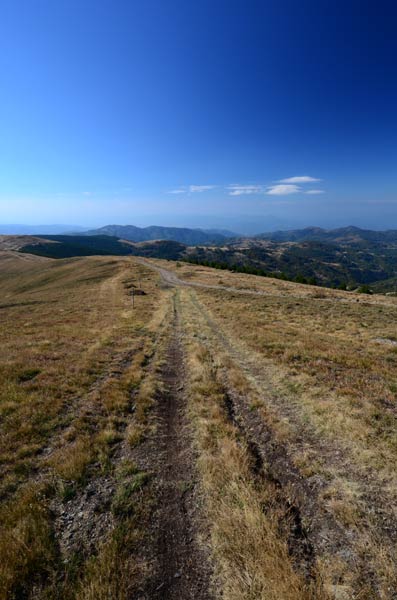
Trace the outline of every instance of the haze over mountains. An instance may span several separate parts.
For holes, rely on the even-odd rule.
[[[333,229],[327,229],[319,227],[308,227],[301,229],[279,230],[261,233],[251,236],[242,235],[225,230],[206,230],[172,227],[153,226],[142,228],[131,225],[109,225],[102,228],[86,231],[84,235],[106,235],[133,242],[142,242],[164,240],[178,242],[187,246],[215,244],[240,244],[242,240],[252,240],[252,244],[260,240],[266,240],[274,242],[317,242],[354,245],[371,244],[390,244],[397,243],[397,230],[392,229],[383,231],[378,231],[360,228],[352,225],[345,227]]]
[[[150,241],[157,240],[170,240],[179,242],[188,245],[193,245],[222,242],[231,237],[237,237],[236,233],[225,231],[211,230],[207,230],[173,227],[151,226],[142,228],[131,225],[109,225],[104,227],[86,232],[87,235],[108,235],[134,242]]]
[[[344,243],[353,243],[370,242],[374,243],[397,242],[397,230],[392,229],[383,231],[379,231],[364,229],[354,226],[348,226],[343,228],[331,229],[326,229],[318,227],[309,227],[302,229],[297,229],[264,233],[253,236],[256,239],[266,239],[276,241],[316,241]]]
[[[87,228],[78,225],[56,224],[31,225],[25,224],[0,224],[0,235],[34,235],[49,234],[54,235],[73,232],[79,232],[86,231]]]
[[[134,225],[108,225],[98,228],[92,229],[77,225],[57,224],[34,225],[18,224],[0,224],[0,235],[72,235],[76,234],[93,235],[107,235],[134,242],[161,240],[172,240],[188,245],[192,245],[223,242],[231,238],[251,238],[284,242],[291,241],[313,241],[336,242],[346,241],[353,242],[363,241],[368,242],[389,242],[397,240],[397,229],[380,230],[372,229],[364,229],[353,225],[337,228],[325,228],[312,226],[301,228],[277,228],[255,233],[251,235],[241,233],[239,229],[232,231],[216,228],[203,229],[199,228],[158,226],[139,227]]]

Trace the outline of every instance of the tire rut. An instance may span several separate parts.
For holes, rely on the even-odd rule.
[[[293,530],[289,542],[292,558],[297,551],[297,565],[307,576],[311,577],[311,566],[314,562],[314,555],[319,557],[335,555],[355,573],[357,589],[370,589],[371,598],[379,598],[378,585],[375,575],[372,576],[368,567],[368,555],[358,550],[362,534],[367,543],[370,535],[381,542],[386,538],[394,543],[397,526],[393,512],[393,502],[388,511],[384,502],[375,515],[374,506],[379,506],[379,488],[375,494],[368,490],[370,480],[357,469],[353,472],[353,466],[343,459],[343,451],[329,442],[319,441],[313,431],[307,428],[301,438],[296,440],[297,446],[301,440],[315,448],[318,455],[338,468],[338,472],[347,474],[362,487],[361,502],[371,509],[362,509],[366,520],[370,516],[370,526],[365,519],[360,529],[346,527],[328,510],[321,499],[321,494],[327,483],[320,477],[305,479],[291,461],[287,447],[278,441],[259,413],[250,410],[246,399],[233,390],[228,380],[227,370],[223,369],[223,380],[225,387],[229,394],[228,409],[245,432],[249,450],[253,450],[253,465],[256,470],[262,457],[266,465],[269,480],[273,479],[280,488],[292,509],[291,515],[297,515],[297,524],[298,540],[294,539]],[[207,324],[210,334],[243,372],[269,406],[275,408],[278,413],[294,422],[299,421],[299,415],[293,407],[288,406],[283,398],[278,397],[259,365],[245,358],[220,329],[193,293],[190,298],[196,311]],[[299,539],[301,530],[307,540]],[[375,478],[370,487],[378,485]],[[385,513],[389,514],[387,520],[383,517]],[[303,540],[304,546],[298,547]],[[391,523],[392,527],[385,527]]]
[[[155,411],[157,424],[156,438],[151,441],[151,448],[142,448],[140,452],[145,451],[145,463],[156,475],[156,504],[151,525],[152,541],[147,552],[152,565],[151,574],[139,598],[147,600],[209,600],[213,598],[210,588],[211,570],[204,546],[199,543],[200,527],[199,501],[195,483],[194,457],[191,445],[190,434],[186,414],[186,400],[184,392],[184,355],[181,340],[181,332],[177,310],[174,305],[174,320],[161,373],[163,390],[159,395]]]
[[[343,480],[347,477],[356,485],[360,495],[359,509],[360,521],[354,527],[345,526],[327,507],[322,495],[329,482],[319,475],[308,478],[303,477],[293,463],[287,445],[277,439],[260,414],[250,410],[246,397],[240,396],[232,387],[228,378],[227,369],[223,369],[225,387],[230,397],[226,399],[226,410],[233,421],[242,423],[244,439],[252,458],[253,475],[257,477],[262,473],[265,462],[267,470],[267,478],[286,491],[288,504],[292,500],[292,538],[307,535],[317,557],[334,557],[350,568],[353,586],[367,597],[376,598],[384,597],[378,587],[383,587],[381,580],[372,572],[371,561],[377,559],[376,555],[371,556],[362,548],[369,548],[373,544],[385,558],[386,565],[394,559],[387,544],[394,545],[397,538],[397,523],[394,511],[394,498],[375,472],[360,469],[358,464],[351,461],[348,445],[342,446],[318,436],[310,426],[303,421],[298,404],[290,402],[289,397],[283,397],[273,386],[266,372],[266,366],[259,362],[255,356],[247,356],[222,330],[198,299],[193,287],[227,289],[221,286],[209,286],[180,280],[175,274],[157,266],[146,263],[159,273],[165,284],[171,287],[190,287],[190,301],[198,318],[203,323],[198,325],[203,343],[211,346],[213,342],[242,372],[265,403],[279,418],[287,420],[297,430],[290,442],[293,448],[305,450],[310,447],[322,459],[323,463],[332,465],[337,476]],[[310,572],[311,552],[303,549],[303,569]],[[209,333],[208,339],[202,328],[203,324]],[[336,595],[340,587],[336,585]]]
[[[256,423],[248,422],[241,409],[241,399],[235,394],[227,389],[225,384],[225,408],[228,419],[236,428],[244,441],[251,460],[251,468],[253,476],[260,484],[265,482],[274,488],[273,498],[271,507],[264,505],[262,510],[267,513],[269,509],[279,514],[279,528],[281,533],[287,540],[289,553],[296,568],[308,580],[314,580],[315,552],[303,522],[301,506],[301,500],[296,493],[292,494],[291,486],[294,485],[296,492],[296,483],[302,484],[299,477],[279,448],[273,442],[270,430],[261,428],[261,435],[258,440],[254,433]],[[274,460],[277,454],[279,460]]]

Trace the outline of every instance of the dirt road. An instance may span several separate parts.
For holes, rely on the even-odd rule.
[[[347,447],[339,446],[317,436],[302,416],[298,397],[292,403],[288,397],[282,397],[272,386],[271,377],[264,362],[259,355],[246,353],[238,341],[229,337],[215,321],[195,292],[194,288],[219,289],[241,293],[262,294],[257,292],[180,280],[176,274],[164,268],[145,261],[145,265],[157,270],[166,286],[188,288],[183,294],[184,300],[182,312],[196,320],[197,335],[214,352],[218,361],[231,360],[262,400],[266,409],[277,418],[289,423],[295,433],[288,443],[279,442],[260,414],[251,410],[249,396],[236,392],[228,379],[227,368],[223,370],[223,382],[229,393],[227,408],[230,419],[246,440],[255,464],[266,465],[266,478],[278,487],[278,501],[286,512],[294,517],[290,523],[291,531],[288,537],[291,555],[298,568],[310,577],[315,557],[329,556],[333,555],[355,573],[353,585],[366,590],[370,597],[376,598],[379,583],[373,575],[368,579],[367,571],[369,555],[357,553],[357,549],[369,543],[380,552],[386,552],[380,540],[380,536],[389,544],[394,544],[397,533],[397,524],[394,508],[393,496],[385,483],[374,473],[364,470],[354,463]],[[354,482],[358,499],[358,515],[355,527],[344,523],[331,512],[321,499],[330,483],[317,477],[305,480],[290,458],[290,451],[310,452],[325,464],[333,465],[334,486],[338,487],[343,480]],[[335,593],[342,593],[336,587]]]
[[[164,283],[175,288],[177,286],[221,290],[241,294],[249,294],[257,296],[260,295],[266,295],[265,293],[257,290],[247,289],[241,289],[230,286],[214,285],[191,281],[182,280],[173,272],[141,258],[137,259],[141,264],[158,272],[160,275]]]
[[[152,416],[156,424],[154,432],[139,449],[138,454],[145,469],[154,474],[156,505],[153,512],[150,525],[150,539],[146,550],[147,560],[151,563],[150,574],[139,596],[140,600],[172,600],[210,600],[214,597],[210,590],[211,568],[207,549],[199,543],[201,516],[199,506],[200,501],[196,488],[197,477],[194,452],[192,448],[190,426],[188,421],[185,385],[184,360],[179,314],[175,302],[166,350],[160,374],[162,384]]]

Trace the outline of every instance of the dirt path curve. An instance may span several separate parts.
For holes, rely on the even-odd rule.
[[[181,339],[181,331],[177,309],[174,304],[173,324],[161,374],[164,388],[157,401],[156,414],[157,428],[156,433],[149,442],[151,448],[141,448],[149,459],[148,467],[156,472],[158,504],[151,523],[152,543],[149,552],[155,557],[152,572],[141,595],[139,600],[210,600],[214,597],[210,591],[211,570],[205,547],[198,540],[200,533],[200,519],[199,502],[195,487],[194,457],[186,412],[186,397],[183,386],[184,376],[184,357]],[[154,459],[156,465],[150,464]]]
[[[181,286],[184,287],[192,287],[227,291],[240,294],[246,294],[260,296],[269,294],[258,290],[248,289],[241,289],[229,286],[215,285],[200,283],[201,282],[186,281],[179,278],[176,274],[169,270],[152,263],[142,258],[137,258],[138,262],[147,267],[158,272],[162,278],[163,282],[173,287]]]
[[[226,291],[235,294],[257,296],[274,296],[274,293],[250,288],[237,288],[232,286],[216,285],[207,284],[195,281],[188,281],[180,279],[175,273],[167,269],[140,257],[134,257],[139,263],[159,273],[163,282],[172,287],[188,287]],[[370,298],[359,298],[360,294],[352,294],[351,296],[335,295],[322,297],[322,301],[334,302],[337,300],[343,303],[354,303],[359,302],[367,304],[373,304]],[[387,302],[382,299],[382,305],[395,308],[396,304]],[[328,288],[313,288],[322,290]],[[380,298],[377,294],[375,297]]]

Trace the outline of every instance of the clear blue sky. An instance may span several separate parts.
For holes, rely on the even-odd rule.
[[[140,0],[3,0],[0,4],[0,223],[69,223],[94,226],[108,223],[157,224],[228,227],[237,230],[316,224],[330,226],[352,223],[369,227],[397,227],[397,5],[393,1],[253,0]]]

